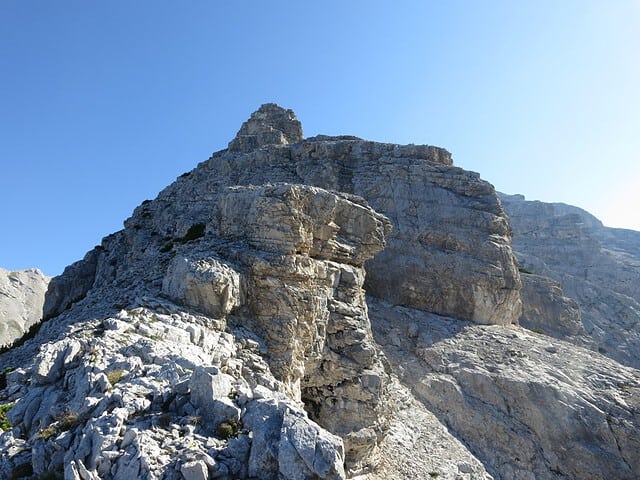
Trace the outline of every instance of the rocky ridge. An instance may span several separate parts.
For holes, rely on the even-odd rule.
[[[525,310],[520,322],[524,325],[593,349],[622,363],[636,368],[640,368],[640,232],[604,227],[600,221],[584,210],[564,204],[527,201],[522,195],[501,195],[502,202],[508,214],[514,231],[513,244],[519,263],[526,273],[522,275]],[[557,315],[549,315],[543,308],[552,308]],[[558,318],[554,325],[549,324],[548,318]]]
[[[438,147],[382,144],[345,136],[305,138],[293,112],[268,103],[253,114],[230,144],[135,210],[123,228],[51,281],[44,307],[46,319],[36,337],[0,358],[4,387],[0,392],[0,410],[6,411],[7,431],[0,436],[0,476],[30,478],[152,478],[196,480],[214,478],[357,478],[362,480],[427,478],[466,479],[593,478],[616,471],[617,478],[630,478],[638,468],[638,371],[561,341],[516,327],[522,311],[520,273],[512,250],[510,224],[493,187],[474,174],[452,166],[450,154]],[[565,311],[561,293],[558,300],[543,315]]]

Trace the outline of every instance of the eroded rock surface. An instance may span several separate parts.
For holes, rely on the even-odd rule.
[[[205,204],[194,204],[192,199],[213,198],[229,186],[245,186],[275,183],[305,184],[363,197],[375,210],[389,217],[393,227],[384,250],[367,263],[367,290],[391,302],[481,323],[506,324],[517,322],[521,311],[519,274],[511,251],[508,221],[492,186],[476,174],[452,166],[451,154],[443,149],[426,145],[398,145],[373,142],[351,137],[333,137],[321,136],[302,140],[297,121],[289,111],[269,105],[258,110],[241,129],[235,142],[244,142],[247,135],[251,138],[252,149],[232,148],[217,153],[161,193],[154,203],[153,211],[140,207],[129,221],[141,225],[149,221],[144,215],[163,217],[165,225],[175,224],[174,230],[159,233],[166,235],[184,235],[189,227],[183,218],[196,218],[205,223],[212,222],[213,211],[195,211]],[[256,141],[262,131],[280,132],[288,129],[293,131],[288,140]]]
[[[435,147],[376,143],[349,136],[305,138],[293,112],[269,103],[253,114],[230,144],[135,210],[124,226],[50,283],[44,308],[47,318],[34,338],[0,357],[0,415],[6,415],[9,430],[0,435],[0,477],[63,475],[66,479],[133,478],[190,480],[223,479],[387,479],[442,478],[451,480],[629,478],[638,470],[638,373],[590,351],[511,325],[520,319],[530,327],[588,345],[593,337],[581,301],[562,280],[521,262],[523,285],[511,247],[510,225],[492,186],[475,174],[452,166],[450,153]],[[609,239],[621,263],[635,242],[632,234]]]
[[[17,271],[8,271],[0,268],[0,346],[10,345],[21,337],[34,325],[41,321],[43,314],[43,308],[46,290],[50,279],[37,269]]]
[[[516,327],[478,326],[370,299],[370,312],[376,336],[403,383],[409,386],[416,397],[461,439],[497,479],[632,479],[637,477],[640,464],[640,373],[594,352]]]
[[[509,215],[514,233],[514,248],[521,266],[529,272],[555,280],[565,296],[575,300],[580,310],[580,317],[584,328],[575,329],[576,316],[572,321],[565,314],[559,320],[559,330],[547,327],[551,335],[558,333],[565,339],[575,338],[576,343],[590,345],[594,349],[626,365],[640,367],[640,232],[604,227],[600,221],[582,209],[564,204],[527,201],[520,195],[501,195],[502,202]],[[541,330],[545,330],[545,325],[540,325]]]
[[[143,204],[145,224],[131,219],[124,230],[106,238],[98,249],[65,273],[92,271],[92,275],[57,279],[54,301],[63,313],[45,324],[39,336],[13,355],[1,358],[5,366],[22,366],[21,358],[37,353],[25,368],[8,373],[3,402],[12,405],[7,417],[14,430],[5,439],[13,454],[5,456],[0,471],[8,475],[28,464],[37,475],[63,469],[68,478],[183,478],[247,478],[259,471],[258,478],[344,478],[346,473],[368,470],[387,428],[387,384],[390,379],[371,333],[363,287],[363,263],[382,249],[391,223],[359,198],[301,185],[275,184],[263,186],[223,188],[215,197],[188,205],[194,208],[164,223],[162,205]],[[263,419],[269,417],[270,433],[264,431]]]

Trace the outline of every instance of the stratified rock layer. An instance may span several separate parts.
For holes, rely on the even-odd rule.
[[[27,368],[7,374],[7,402],[16,402],[7,417],[16,428],[5,445],[13,451],[0,466],[7,475],[29,462],[37,474],[64,468],[67,477],[136,478],[195,478],[201,472],[225,478],[277,478],[345,478],[345,467],[352,473],[370,467],[388,425],[387,386],[390,380],[372,336],[365,303],[363,263],[382,249],[391,223],[359,198],[302,185],[274,184],[263,186],[222,188],[215,196],[188,203],[180,216],[168,216],[163,203],[145,202],[140,218],[129,219],[126,229],[104,239],[102,245],[55,281],[53,310],[63,308],[63,314],[42,324],[41,337],[57,340],[44,344]],[[156,459],[158,449],[189,450],[166,465]],[[181,439],[167,440],[189,426],[189,449]],[[247,345],[262,354],[238,353]],[[164,434],[149,432],[150,427],[166,430]],[[269,418],[269,431],[265,431],[264,418]],[[8,360],[21,364],[19,355]],[[233,333],[223,332],[228,323]]]
[[[547,324],[554,319],[543,320],[539,328],[554,335],[586,345],[622,363],[636,368],[640,367],[640,232],[603,227],[601,222],[584,210],[564,204],[527,201],[520,195],[501,195],[502,202],[509,214],[514,233],[514,246],[520,263],[527,271],[553,279],[563,291],[563,296],[569,297],[577,303],[583,328],[576,324],[578,317],[572,314],[562,314],[556,317],[557,324],[555,328]],[[534,325],[530,316],[528,326]]]
[[[519,293],[520,279],[511,250],[508,222],[492,186],[479,178],[478,174],[453,167],[450,154],[446,150],[426,145],[396,145],[372,142],[350,137],[315,137],[303,141],[297,133],[286,141],[257,141],[254,149],[232,148],[217,153],[161,193],[154,203],[154,210],[175,228],[163,235],[185,234],[187,227],[181,219],[198,217],[204,223],[212,221],[213,211],[196,211],[200,206],[191,199],[214,198],[227,186],[256,185],[280,182],[311,185],[362,197],[376,210],[390,218],[393,227],[384,250],[367,264],[367,291],[394,303],[482,323],[507,325],[518,321],[521,310]],[[291,114],[268,105],[256,112],[240,131],[235,141],[257,137],[262,131],[287,130],[281,122]],[[151,211],[140,208],[129,221],[140,225],[148,221],[142,215],[152,215]],[[291,129],[298,133],[297,119],[289,119]]]
[[[607,478],[626,480],[637,478],[640,463],[640,373],[598,354],[555,339],[513,327],[478,326],[370,299],[369,306],[376,337],[403,383],[409,386],[416,397],[461,439],[498,480],[540,480],[564,478],[593,480]]]
[[[452,167],[449,152],[435,147],[368,142],[354,137],[317,137],[306,140],[292,111],[268,103],[251,116],[230,144],[135,210],[124,226],[50,283],[44,308],[46,319],[35,337],[0,357],[0,411],[11,428],[0,435],[0,478],[64,474],[66,479],[137,478],[177,480],[236,479],[356,479],[361,480],[440,478],[448,480],[630,478],[639,470],[638,372],[592,352],[513,325],[520,318],[528,327],[590,346],[593,334],[566,284],[522,260],[523,285],[510,246],[510,226],[494,190],[476,174]],[[621,261],[635,237],[628,235],[611,239]]]

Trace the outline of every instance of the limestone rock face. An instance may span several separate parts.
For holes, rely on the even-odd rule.
[[[561,338],[569,339],[573,336],[576,343],[588,345],[613,359],[636,368],[640,367],[640,232],[603,227],[600,221],[583,210],[564,204],[527,201],[520,195],[501,195],[502,202],[509,215],[514,233],[514,245],[520,264],[532,273],[550,278],[559,284],[565,296],[574,299],[579,307],[583,329],[569,326],[569,331],[561,326]]]
[[[198,211],[189,199],[216,197],[227,187],[283,183],[311,185],[364,198],[371,207],[389,218],[393,227],[382,252],[367,262],[367,290],[391,302],[481,323],[506,324],[517,322],[521,311],[519,275],[510,246],[510,232],[507,219],[493,187],[476,174],[452,166],[451,156],[446,150],[426,145],[396,145],[372,142],[350,137],[333,137],[321,136],[303,140],[297,137],[295,142],[268,142],[250,150],[231,149],[219,152],[160,194],[154,205],[164,205],[160,215],[183,236],[189,225],[172,219],[189,218],[207,223],[213,221],[214,212]],[[248,123],[273,123],[262,107]],[[145,209],[140,207],[129,221],[141,225],[149,220],[143,217]],[[254,131],[247,126],[232,143],[243,140],[244,131]],[[294,131],[297,120],[289,120]]]
[[[100,252],[100,247],[96,248],[87,253],[83,259],[65,268],[63,274],[53,278],[49,284],[43,308],[44,310],[43,314],[45,319],[55,316],[67,309],[74,303],[84,298],[93,285],[95,278],[96,267]]]
[[[236,307],[240,305],[241,298],[240,285],[240,276],[233,268],[211,257],[192,259],[182,256],[177,256],[173,261],[168,269],[162,285],[162,292],[170,298],[189,307],[196,309],[209,316],[217,318],[226,316]]]
[[[258,111],[254,112],[251,116],[249,120],[242,125],[236,137],[229,145],[229,150],[234,151],[247,152],[266,145],[283,145],[295,143],[301,141],[303,137],[302,127],[292,110],[283,108],[273,103],[261,105]]]
[[[474,174],[452,166],[450,153],[435,147],[376,143],[349,136],[305,138],[292,112],[269,103],[244,124],[228,149],[217,153],[138,208],[119,230],[50,283],[44,308],[47,319],[34,338],[0,356],[0,415],[5,415],[10,430],[0,433],[0,478],[57,474],[71,480],[137,478],[172,480],[231,479],[353,479],[364,480],[439,478],[448,480],[630,478],[638,471],[638,403],[640,384],[638,371],[571,344],[512,325],[517,320],[576,343],[584,334],[586,346],[595,336],[585,318],[585,306],[569,285],[540,266],[553,263],[520,254],[523,283],[511,247],[511,228],[493,187]],[[633,235],[615,235],[606,241],[620,262],[632,258]],[[572,239],[572,218],[549,223]],[[573,277],[582,268],[577,261],[570,266]],[[615,294],[632,296],[635,286]],[[599,250],[574,255],[581,260]],[[632,267],[621,274],[634,279]],[[581,246],[597,244],[591,236]]]
[[[522,283],[521,296],[523,304],[523,312],[519,323],[523,327],[558,338],[565,339],[579,343],[590,344],[582,323],[580,307],[576,301],[565,296],[559,283],[547,277],[531,274],[523,274],[521,277]]]
[[[384,247],[391,222],[370,208],[363,199],[303,185],[273,184],[262,186],[224,188],[199,202],[175,200],[174,207],[188,207],[176,216],[161,202],[147,202],[122,231],[105,238],[101,246],[58,279],[54,304],[62,313],[44,324],[39,336],[6,361],[27,366],[8,375],[5,401],[16,403],[7,415],[17,437],[7,441],[22,453],[6,457],[0,473],[19,468],[22,461],[30,462],[35,472],[64,469],[67,477],[150,478],[190,477],[246,478],[249,472],[260,472],[259,478],[345,478],[345,474],[369,470],[388,425],[388,373],[371,333],[363,287],[365,263]],[[170,460],[157,457],[165,449],[190,452]],[[263,432],[262,417],[273,418],[273,435]]]
[[[18,271],[8,271],[0,268],[0,346],[9,345],[24,335],[32,326],[41,321],[43,314],[43,308],[46,290],[50,279],[37,269]]]
[[[605,478],[636,479],[640,463],[640,372],[623,366],[601,355],[549,337],[513,327],[477,326],[411,309],[392,306],[370,298],[369,306],[376,337],[403,383],[409,386],[417,398],[460,438],[483,463],[496,479],[600,479]]]

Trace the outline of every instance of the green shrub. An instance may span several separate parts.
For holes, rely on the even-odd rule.
[[[79,424],[80,420],[78,414],[70,412],[65,412],[57,419],[58,425],[60,431],[66,431],[70,430]]]
[[[107,378],[109,382],[112,386],[114,386],[123,379],[125,375],[123,371],[118,369],[111,371],[107,373]]]
[[[14,405],[15,404],[11,403],[10,404],[0,405],[0,429],[3,431],[7,431],[11,429],[11,427],[8,421],[7,415],[7,412],[12,409]]]
[[[52,425],[50,425],[45,428],[39,432],[39,436],[43,439],[46,440],[58,434],[58,430],[56,426]]]
[[[234,418],[232,418],[220,423],[216,429],[216,434],[223,439],[227,439],[232,437],[236,437],[240,432],[242,428],[242,424],[241,421]]]

